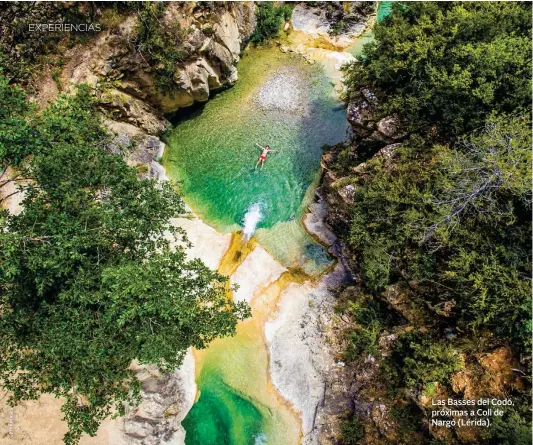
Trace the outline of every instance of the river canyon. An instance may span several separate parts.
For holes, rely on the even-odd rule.
[[[150,174],[157,178],[176,182],[190,213],[172,222],[185,230],[192,245],[187,256],[201,259],[206,265],[229,277],[228,298],[249,303],[253,317],[238,323],[236,336],[214,340],[205,351],[190,350],[181,369],[168,378],[149,368],[139,368],[138,374],[145,383],[142,406],[131,409],[125,419],[105,420],[95,438],[83,437],[81,444],[264,445],[326,444],[329,427],[324,393],[344,364],[337,362],[330,347],[335,289],[345,280],[346,271],[336,257],[336,236],[324,225],[325,204],[320,196],[321,156],[327,147],[346,140],[349,125],[340,95],[342,88],[341,65],[360,52],[363,44],[371,39],[372,17],[349,34],[335,37],[302,6],[297,5],[288,31],[277,43],[247,48],[238,55],[238,80],[232,87],[211,95],[210,100],[173,112],[174,104],[162,103],[172,125],[162,138],[164,145],[152,138],[154,150]],[[17,428],[33,431],[26,439],[12,440],[7,443],[59,443],[64,429],[57,412],[57,401],[45,397],[36,405],[28,404],[14,413]],[[166,126],[156,112],[147,120],[107,124],[114,130],[139,134],[130,124],[156,135]],[[269,155],[263,170],[253,168],[260,152],[255,144],[269,145],[278,152]],[[83,83],[96,78],[78,66],[68,75]]]

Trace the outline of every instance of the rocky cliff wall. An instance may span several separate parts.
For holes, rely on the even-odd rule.
[[[173,87],[168,91],[163,91],[158,83],[156,67],[149,63],[135,44],[140,18],[137,13],[123,16],[120,23],[100,33],[90,45],[79,45],[71,49],[65,57],[68,61],[61,72],[61,83],[71,89],[80,83],[87,83],[92,86],[105,118],[105,125],[115,136],[115,149],[125,155],[129,164],[138,168],[140,178],[146,176],[159,178],[165,175],[156,161],[162,156],[164,146],[156,137],[169,126],[165,114],[209,99],[212,92],[233,84],[238,80],[237,62],[256,26],[255,4],[251,2],[202,2],[177,2],[167,4],[160,25],[169,28],[176,26],[182,31],[180,45],[187,56],[178,64],[173,76]],[[46,95],[42,90],[37,96]]]
[[[202,2],[172,2],[167,4],[158,25],[165,29],[178,28],[183,59],[177,63],[172,78],[172,85],[163,90],[158,81],[158,66],[148,61],[140,47],[139,38],[139,13],[132,13],[122,16],[120,22],[99,33],[88,45],[76,45],[64,54],[65,63],[60,76],[60,84],[70,89],[76,84],[87,83],[92,86],[105,114],[112,120],[128,123],[151,135],[157,135],[169,125],[163,115],[198,102],[206,102],[212,92],[237,81],[238,74],[236,65],[244,48],[255,28],[256,20],[254,2]],[[45,77],[36,96],[38,101],[51,101],[54,97],[54,81]]]
[[[338,301],[365,304],[372,300],[380,302],[394,321],[380,332],[373,352],[348,361],[338,377],[337,385],[342,388],[339,400],[325,401],[326,414],[334,412],[327,420],[331,426],[340,419],[349,419],[348,411],[353,414],[365,444],[372,445],[396,443],[405,443],[405,420],[397,415],[399,409],[410,406],[417,425],[411,426],[409,443],[422,442],[424,434],[448,444],[469,443],[480,443],[488,430],[483,427],[448,427],[431,424],[432,401],[453,398],[478,399],[482,397],[496,397],[505,398],[504,394],[518,394],[525,389],[521,365],[509,346],[498,342],[492,343],[481,335],[475,340],[479,344],[474,348],[457,349],[462,363],[460,370],[451,373],[449,385],[433,382],[431,397],[420,387],[402,389],[402,397],[391,396],[391,384],[384,379],[382,371],[386,366],[386,358],[394,354],[396,342],[407,332],[425,335],[438,325],[430,322],[436,318],[435,313],[419,309],[422,299],[415,280],[404,285],[400,280],[387,286],[384,290],[371,296],[357,267],[360,262],[353,251],[342,242],[350,230],[351,214],[361,180],[371,174],[367,164],[370,159],[378,159],[383,168],[393,171],[398,161],[397,150],[408,137],[397,116],[384,116],[379,109],[379,98],[364,88],[347,105],[347,118],[351,125],[351,135],[348,141],[332,148],[322,159],[323,171],[322,187],[328,208],[325,225],[340,238],[338,243],[340,260],[351,273],[351,282],[339,292]],[[348,314],[342,312],[336,325],[338,351],[347,350],[348,341],[342,339],[359,323]],[[348,412],[340,413],[334,407],[343,403]],[[445,317],[446,305],[436,313],[438,317]],[[450,328],[445,338],[453,338],[456,334]],[[463,339],[464,344],[472,340]]]
[[[373,157],[382,157],[386,163],[391,163],[395,151],[406,137],[396,116],[382,116],[378,110],[378,99],[370,90],[364,89],[347,104],[346,115],[351,127],[350,135],[347,141],[331,148],[322,158],[322,168],[323,176],[322,183],[329,209],[326,222],[339,235],[346,234],[349,229],[350,213],[350,207],[353,203],[354,197],[356,178],[365,174],[366,161]],[[349,257],[350,253],[344,248],[343,255]]]

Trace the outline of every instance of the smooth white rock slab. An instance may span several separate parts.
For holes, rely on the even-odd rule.
[[[171,219],[172,224],[185,230],[189,241],[194,245],[187,250],[187,258],[190,260],[197,258],[201,259],[206,265],[212,269],[217,270],[224,254],[228,250],[231,240],[232,235],[229,233],[221,234],[195,216],[189,218],[175,218]],[[178,241],[176,244],[180,244]]]
[[[308,282],[301,284],[291,283],[282,294],[276,319],[265,324],[265,333],[270,355],[270,372],[272,381],[278,391],[300,414],[302,421],[303,436],[302,445],[318,445],[318,436],[316,432],[315,417],[323,399],[329,371],[336,364],[327,343],[327,333],[335,300],[332,290],[341,283],[345,273],[343,266],[339,263],[333,271],[322,278],[320,282],[315,284]]]
[[[288,270],[274,259],[264,248],[258,246],[251,252],[250,252],[231,278],[231,284],[236,284],[240,287],[234,294],[234,302],[247,301],[249,304],[255,293],[265,288],[271,283],[278,279],[282,273]]]

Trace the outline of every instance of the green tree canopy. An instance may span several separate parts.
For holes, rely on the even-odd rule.
[[[124,404],[136,401],[139,395],[139,382],[129,367],[132,360],[159,365],[165,371],[179,366],[187,347],[204,348],[213,338],[234,333],[237,321],[248,315],[248,307],[227,300],[225,278],[210,270],[200,260],[188,261],[184,247],[171,248],[173,239],[180,241],[182,234],[169,223],[170,218],[184,211],[183,202],[169,184],[157,184],[152,180],[138,180],[135,169],[128,167],[122,158],[107,151],[108,137],[100,126],[88,87],[81,87],[75,96],[61,98],[37,117],[19,103],[20,92],[3,81],[1,94],[10,98],[10,117],[25,118],[18,128],[14,123],[11,133],[18,137],[17,128],[26,133],[28,125],[40,144],[33,147],[31,161],[20,167],[27,182],[22,214],[7,216],[0,229],[0,379],[4,387],[12,392],[12,403],[49,393],[66,398],[62,410],[70,428],[64,440],[68,444],[76,443],[82,433],[95,434],[100,421],[113,413],[123,414]]]
[[[34,139],[31,123],[26,119],[32,107],[30,103],[26,100],[26,96],[23,90],[16,85],[10,86],[7,78],[3,76],[0,71],[0,105],[0,167],[2,170],[9,166],[18,166],[30,153],[32,149],[38,141]]]
[[[531,320],[531,284],[530,280],[531,256],[530,234],[531,222],[527,215],[530,210],[531,146],[531,133],[528,119],[505,117],[490,119],[484,129],[470,135],[459,143],[455,150],[439,145],[421,151],[414,139],[410,145],[398,150],[392,165],[387,165],[380,159],[371,160],[365,174],[358,182],[353,210],[350,243],[359,255],[361,269],[367,286],[378,292],[397,280],[417,280],[420,294],[435,307],[454,300],[457,321],[463,329],[489,329],[525,348],[530,348]]]
[[[392,146],[354,169],[349,160],[364,156],[365,145],[376,146],[373,137],[358,136],[356,146],[344,147],[334,167],[349,176],[336,182],[353,185],[350,228],[346,238],[351,265],[361,279],[351,298],[368,306],[367,300],[390,303],[400,320],[392,327],[376,319],[362,320],[349,310],[343,311],[355,320],[347,336],[348,353],[381,355],[381,377],[375,387],[385,387],[392,405],[412,405],[412,399],[434,390],[438,381],[448,394],[456,393],[449,380],[462,367],[475,380],[485,378],[475,357],[498,346],[510,347],[523,366],[531,363],[531,145],[531,5],[524,2],[395,2],[390,15],[375,26],[375,40],[364,49],[363,56],[345,68],[346,95],[356,104],[371,91],[378,99],[375,111],[373,103],[367,110],[377,118],[396,115],[401,130],[407,135],[400,145]],[[488,443],[528,443],[526,425],[531,425],[530,382],[524,377],[525,390],[516,390],[515,406],[479,436]],[[392,330],[398,337],[379,348]],[[431,435],[420,423],[409,428]],[[490,395],[493,387],[477,389]],[[417,416],[425,416],[416,408]]]
[[[278,6],[273,2],[263,2],[258,5],[256,13],[257,19],[257,24],[254,32],[250,40],[256,43],[263,43],[273,38],[279,37],[281,27],[284,21],[290,19],[292,12],[292,6],[286,2]]]
[[[354,94],[363,86],[373,88],[385,98],[382,111],[386,114],[396,113],[403,118],[411,130],[421,129],[436,124],[442,134],[457,136],[483,125],[485,119],[492,111],[513,112],[516,108],[527,107],[531,100],[531,43],[532,33],[531,4],[524,2],[412,2],[394,4],[391,15],[375,25],[375,40],[365,47],[362,60],[351,63],[346,69],[346,81],[349,95]]]

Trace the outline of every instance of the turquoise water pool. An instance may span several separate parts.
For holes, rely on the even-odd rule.
[[[302,215],[301,201],[316,175],[325,144],[335,144],[345,138],[347,127],[343,105],[332,97],[333,87],[318,65],[307,65],[300,57],[283,54],[276,48],[251,50],[239,64],[240,80],[234,87],[218,95],[210,101],[192,118],[179,121],[168,138],[169,149],[165,158],[165,166],[171,177],[181,182],[181,190],[189,205],[209,224],[224,232],[238,230],[247,211],[256,203],[262,212],[257,228],[270,228],[277,223],[297,219]],[[279,152],[269,155],[263,170],[254,170],[260,151],[254,144],[269,145]]]
[[[382,1],[378,3],[377,21],[381,21],[391,13],[392,6],[394,2],[390,1]]]

